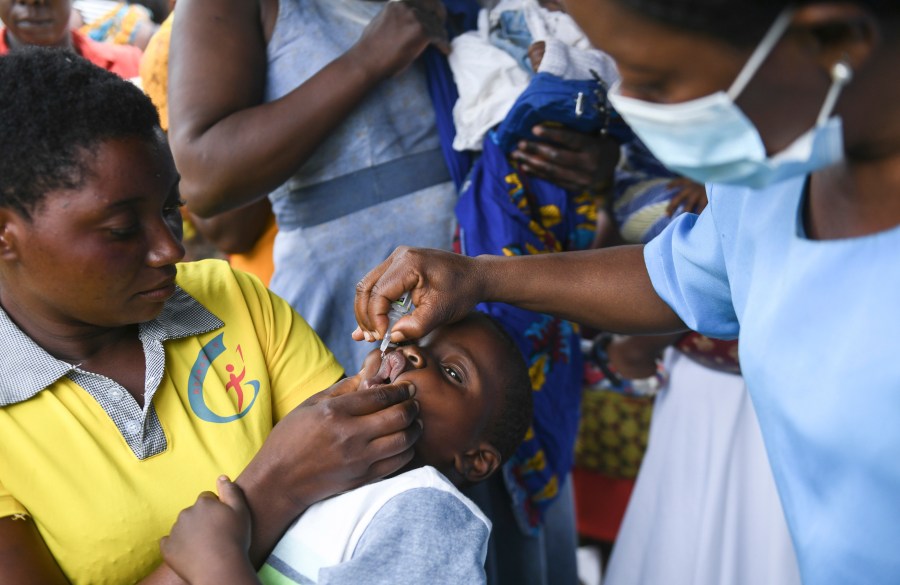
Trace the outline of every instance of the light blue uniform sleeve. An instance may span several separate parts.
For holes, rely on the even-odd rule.
[[[362,536],[350,560],[335,566],[319,570],[319,585],[355,585],[363,583],[369,585],[482,584],[486,582],[484,562],[489,534],[488,526],[472,513],[466,505],[452,494],[434,488],[416,488],[399,494],[390,500],[378,511]]]
[[[733,304],[730,284],[722,244],[722,236],[716,226],[712,197],[710,203],[700,215],[686,213],[677,218],[661,233],[645,246],[644,253],[645,261],[651,281],[657,293],[679,316],[689,328],[711,337],[726,339],[736,338],[740,328]]]

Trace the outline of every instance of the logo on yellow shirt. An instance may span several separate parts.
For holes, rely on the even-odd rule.
[[[224,416],[216,413],[208,406],[204,392],[204,381],[212,363],[224,353],[226,349],[223,339],[224,333],[221,333],[200,350],[191,370],[189,385],[189,400],[192,411],[202,420],[215,423],[226,423],[242,418],[251,410],[259,393],[260,385],[259,380],[252,380],[244,381],[246,370],[240,345],[236,347],[235,353],[239,356],[241,361],[239,368],[230,363],[225,366],[229,379],[225,386],[226,394],[233,391],[237,401],[237,413]],[[252,396],[245,407],[244,404],[248,387],[252,390]]]

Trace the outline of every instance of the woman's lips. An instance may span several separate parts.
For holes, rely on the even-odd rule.
[[[140,292],[139,296],[149,300],[160,301],[165,301],[174,295],[176,288],[174,283],[167,283],[156,288]]]
[[[16,19],[16,26],[24,29],[50,27],[55,25],[55,21],[52,17],[34,16]]]

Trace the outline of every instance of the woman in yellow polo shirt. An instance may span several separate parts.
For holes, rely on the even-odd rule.
[[[216,260],[178,264],[183,255],[177,174],[152,104],[137,88],[114,75],[63,52],[25,48],[0,60],[0,242],[0,583],[178,583],[176,575],[161,563],[158,543],[175,521],[177,513],[224,474],[234,477],[248,494],[253,516],[251,559],[260,564],[288,524],[313,502],[394,471],[407,462],[420,429],[408,385],[358,391],[360,375],[338,382],[343,370],[304,320],[254,278]]]

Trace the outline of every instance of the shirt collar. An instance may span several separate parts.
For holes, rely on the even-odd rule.
[[[55,358],[38,345],[11,320],[0,306],[0,407],[9,405],[29,399],[73,370],[75,366]],[[176,287],[176,292],[165,304],[160,314],[154,319],[139,326],[141,339],[164,341],[197,335],[221,328],[225,324],[180,287]]]

